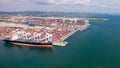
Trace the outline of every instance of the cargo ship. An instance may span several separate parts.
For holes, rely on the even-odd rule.
[[[5,42],[13,45],[22,46],[36,47],[45,48],[52,48],[53,47],[52,42],[53,44],[52,39],[52,34],[48,34],[47,32],[44,38],[40,38],[41,34],[35,34],[35,36],[31,36],[30,34],[31,33],[24,33],[22,36],[22,32],[18,32],[15,34],[10,38],[5,39],[2,41],[6,41]],[[33,38],[31,40],[30,36],[31,37]]]

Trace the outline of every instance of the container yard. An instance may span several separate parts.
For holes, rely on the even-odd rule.
[[[19,38],[17,39],[27,40],[25,39],[30,40],[42,41],[45,42],[51,41],[52,43],[52,45],[63,46],[67,45],[70,42],[63,41],[66,39],[77,31],[79,30],[82,31],[88,28],[89,28],[90,24],[89,25],[89,20],[82,20],[82,22],[78,22],[78,19],[74,18],[73,19],[71,18],[54,18],[56,17],[52,18],[46,17],[47,18],[43,17],[26,17],[28,16],[20,17],[13,17],[15,16],[5,19],[1,19],[0,26],[0,39],[2,39],[0,40],[9,38],[16,39],[12,37],[17,34]]]

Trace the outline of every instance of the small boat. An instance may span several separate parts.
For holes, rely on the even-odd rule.
[[[52,39],[52,34],[50,34],[46,33],[45,38],[41,38],[41,34],[36,34],[36,32],[34,36],[30,36],[32,35],[29,33],[23,33],[23,34],[22,36],[22,32],[18,32],[16,33],[10,38],[5,39],[2,41],[5,41],[7,43],[20,46],[26,46],[35,47],[48,48],[52,48],[53,47],[52,42],[53,44]],[[30,38],[33,37],[32,39]]]

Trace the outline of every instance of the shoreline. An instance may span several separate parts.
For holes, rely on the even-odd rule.
[[[41,20],[35,21],[37,20],[31,20],[30,18],[30,22],[39,23],[44,24],[40,26],[39,25],[33,26],[35,27],[29,26],[26,24],[19,23],[17,22],[18,23],[14,22],[0,22],[0,28],[4,27],[3,28],[2,30],[1,28],[1,37],[0,35],[1,39],[0,37],[1,40],[7,38],[12,37],[12,35],[9,36],[9,32],[15,30],[17,29],[15,28],[22,28],[23,32],[25,28],[26,34],[28,30],[29,33],[30,32],[32,31],[29,31],[30,28],[30,30],[35,28],[35,30],[38,30],[36,31],[33,30],[32,32],[37,32],[39,30],[41,30],[41,34],[43,31],[43,34],[49,32],[49,33],[53,33],[53,37],[54,37],[53,41],[53,45],[62,46],[64,46],[68,44],[68,42],[64,41],[79,30],[82,31],[88,28],[89,21],[87,20],[85,20],[83,23],[85,24],[77,24],[77,21],[74,21],[72,24],[71,22],[69,23],[62,21],[64,22],[57,22],[56,20],[52,22],[49,21],[51,20],[44,20],[44,23],[41,23]],[[47,23],[52,24],[52,27],[46,25],[49,24]],[[70,21],[72,19],[73,20],[75,19],[70,18]],[[76,18],[78,19],[82,19],[82,18]],[[58,28],[59,27],[60,31],[59,32]],[[84,18],[83,19],[87,19],[88,18]],[[57,28],[56,26],[57,26],[58,26]],[[45,22],[46,21],[48,22]]]

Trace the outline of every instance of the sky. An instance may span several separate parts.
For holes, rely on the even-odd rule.
[[[53,11],[68,12],[89,12],[104,13],[120,13],[120,7],[119,9],[120,4],[120,0],[0,0],[0,11]]]

